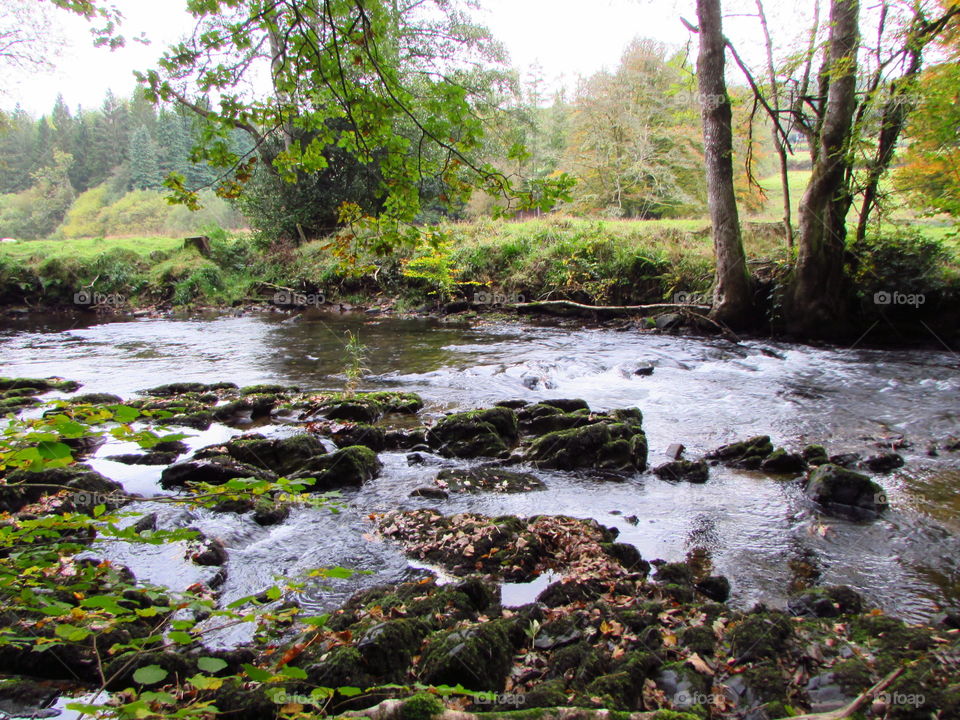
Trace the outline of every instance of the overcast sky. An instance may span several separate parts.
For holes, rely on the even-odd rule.
[[[648,37],[680,47],[689,37],[678,18],[683,12],[692,17],[692,0],[479,0],[482,7],[476,19],[489,27],[506,46],[515,65],[525,71],[537,63],[548,85],[574,87],[576,76],[591,74],[604,67],[615,69],[624,47],[635,37]],[[108,88],[124,96],[136,85],[131,71],[151,67],[166,45],[175,41],[192,28],[192,18],[184,11],[185,0],[114,0],[125,17],[122,32],[128,37],[144,32],[151,42],[149,46],[132,43],[117,52],[93,47],[87,23],[81,19],[60,13],[64,43],[57,71],[20,80],[0,102],[7,109],[18,101],[25,109],[38,113],[47,112],[60,92],[70,106],[98,107]],[[732,17],[728,31],[737,31],[738,18]]]

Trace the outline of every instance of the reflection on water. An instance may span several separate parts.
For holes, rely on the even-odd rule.
[[[661,463],[668,444],[682,442],[691,456],[745,435],[766,434],[789,449],[820,441],[832,452],[875,450],[873,442],[903,435],[909,442],[904,471],[878,478],[891,500],[893,510],[879,522],[863,526],[818,516],[806,503],[796,483],[716,467],[706,485],[670,484],[643,473],[616,483],[560,473],[541,473],[549,490],[520,496],[456,495],[440,506],[446,512],[588,515],[620,529],[622,541],[634,543],[645,557],[679,560],[691,553],[732,579],[735,603],[780,603],[802,567],[821,581],[851,583],[884,608],[918,619],[929,614],[936,604],[958,599],[960,453],[927,456],[927,445],[960,432],[956,403],[960,382],[957,356],[947,352],[820,349],[769,342],[731,342],[584,329],[508,326],[470,327],[357,315],[286,318],[282,316],[219,317],[199,320],[141,320],[74,327],[43,319],[0,328],[2,375],[59,375],[83,381],[85,390],[125,394],[170,381],[278,382],[315,390],[342,387],[346,331],[357,333],[368,348],[366,388],[402,388],[423,394],[427,419],[447,410],[473,408],[509,398],[582,397],[596,409],[636,406],[643,410],[653,465]],[[382,477],[345,497],[350,507],[340,515],[306,514],[274,528],[246,528],[248,520],[205,515],[195,520],[228,538],[231,557],[225,595],[238,598],[270,583],[279,568],[302,571],[318,564],[336,564],[374,571],[358,583],[400,579],[410,570],[394,548],[372,538],[367,513],[400,507],[423,507],[426,501],[408,498],[410,490],[429,482],[443,465],[408,467],[404,455],[385,453]],[[98,458],[96,467],[146,496],[156,489],[157,468],[122,469]],[[352,588],[327,582],[307,589],[305,599],[324,606]],[[225,428],[214,428],[210,436],[197,438],[194,447],[222,438]],[[640,365],[653,365],[653,375],[637,375]],[[119,451],[106,445],[98,457]]]

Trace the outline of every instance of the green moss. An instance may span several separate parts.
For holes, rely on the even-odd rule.
[[[630,674],[626,672],[617,672],[598,677],[587,686],[586,693],[589,697],[598,697],[605,708],[628,711],[634,709],[641,686],[635,684]]]
[[[858,618],[852,623],[853,637],[862,642],[872,642],[877,644],[881,660],[888,660],[898,662],[916,659],[935,644],[929,629],[906,625],[903,621],[884,615],[865,615]]]
[[[838,662],[830,669],[839,685],[846,691],[855,696],[873,684],[873,674],[870,668],[864,661],[857,659],[850,659]]]
[[[704,626],[696,626],[687,628],[680,633],[679,642],[690,650],[703,656],[708,656],[713,654],[715,649],[716,641],[713,631],[710,627]]]
[[[290,477],[295,478],[314,478],[317,482],[310,488],[314,491],[322,491],[345,486],[357,487],[377,476],[382,466],[375,452],[364,446],[349,446],[332,453],[313,457],[304,464],[299,471]]]
[[[421,656],[420,673],[422,681],[431,685],[454,685],[461,684],[469,689],[481,691],[501,691],[512,663],[513,649],[503,628],[489,623],[471,627],[442,632],[430,638]]]
[[[784,653],[794,635],[794,631],[791,620],[784,614],[779,612],[762,612],[748,615],[727,634],[731,644],[731,654],[741,660],[754,660],[773,659]]]
[[[567,702],[567,696],[562,679],[554,679],[535,686],[524,694],[523,699],[526,708],[539,708],[564,706]]]
[[[758,664],[747,669],[744,673],[744,679],[762,701],[766,703],[773,702],[786,702],[788,698],[787,690],[789,686],[789,678],[785,678],[783,674],[775,664]]]
[[[400,707],[399,712],[401,720],[428,720],[443,712],[445,708],[442,702],[435,695],[425,693],[419,693],[403,701]]]

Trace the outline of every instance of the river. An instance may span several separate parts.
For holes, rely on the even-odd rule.
[[[61,376],[83,382],[83,392],[105,391],[129,397],[139,390],[174,381],[276,382],[320,390],[343,387],[345,331],[355,331],[369,350],[362,389],[400,389],[420,393],[427,404],[420,417],[430,420],[452,410],[478,408],[505,399],[583,398],[596,410],[635,406],[643,410],[652,466],[664,462],[668,444],[683,443],[690,458],[730,441],[764,433],[789,450],[817,441],[831,452],[876,452],[875,441],[903,436],[905,468],[878,477],[892,509],[878,522],[859,524],[821,516],[805,499],[798,483],[715,466],[707,484],[671,484],[645,472],[616,482],[569,473],[539,472],[549,489],[521,495],[455,495],[441,502],[407,497],[413,488],[427,484],[441,467],[463,462],[436,459],[436,465],[408,466],[404,453],[382,453],[383,474],[360,490],[343,493],[341,512],[300,509],[281,525],[264,528],[241,516],[180,509],[145,500],[130,509],[160,512],[161,526],[191,525],[223,539],[229,552],[224,600],[255,593],[281,574],[295,576],[313,567],[337,565],[370,572],[347,580],[309,580],[299,592],[303,604],[327,610],[361,585],[406,579],[418,573],[395,547],[373,535],[369,513],[434,504],[445,512],[473,511],[488,514],[568,514],[612,525],[648,559],[696,557],[732,580],[732,604],[783,606],[790,585],[813,570],[821,583],[848,583],[886,611],[914,621],[926,620],[942,605],[960,602],[960,452],[928,455],[928,446],[959,434],[960,358],[952,352],[819,348],[766,341],[733,342],[599,329],[503,324],[457,325],[362,315],[291,317],[280,315],[219,316],[197,319],[149,319],[97,322],[29,316],[0,326],[0,374],[7,376]],[[182,587],[207,578],[210,570],[183,563],[181,547],[111,549],[142,578]],[[110,442],[91,461],[97,469],[145,497],[161,493],[157,481],[162,468],[122,465],[103,459],[123,448]],[[243,431],[216,425],[206,432],[189,430],[194,449]],[[292,432],[287,425],[255,428],[268,434]],[[643,364],[654,368],[649,376],[633,372]]]

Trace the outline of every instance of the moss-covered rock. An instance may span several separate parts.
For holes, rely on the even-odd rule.
[[[784,613],[773,611],[764,611],[746,615],[727,635],[731,648],[731,655],[742,661],[774,659],[786,653],[794,636],[794,628],[788,616]]]
[[[643,686],[638,686],[628,672],[618,672],[599,676],[586,687],[586,694],[592,698],[598,698],[600,706],[614,710],[629,711],[635,709]]]
[[[215,392],[221,390],[235,390],[238,385],[231,383],[221,383],[207,384],[196,382],[177,382],[159,386],[142,391],[143,394],[155,397],[169,397],[191,393],[198,393]]]
[[[829,462],[829,456],[824,446],[813,444],[805,447],[801,454],[803,458],[809,466],[818,466]]]
[[[70,397],[69,399],[72,404],[94,405],[114,405],[123,403],[122,398],[114,394],[106,393],[89,393]]]
[[[488,623],[468,628],[445,631],[430,638],[424,648],[420,663],[420,677],[423,682],[433,685],[445,684],[452,685],[460,684],[472,690],[501,692],[512,663],[512,648],[504,629],[492,623]]]
[[[795,453],[790,453],[781,448],[777,449],[764,459],[760,465],[760,469],[765,472],[775,474],[796,475],[805,471],[807,467],[807,463],[802,455]]]
[[[340,448],[359,445],[367,447],[376,452],[387,449],[386,431],[379,427],[365,423],[347,423],[333,432],[331,436],[336,445]]]
[[[722,446],[706,455],[707,460],[716,460],[732,467],[747,469],[758,469],[764,460],[772,453],[774,449],[769,436],[758,436]]]
[[[888,506],[884,489],[867,476],[834,464],[830,463],[816,467],[809,475],[805,485],[805,494],[822,508],[828,514],[855,520],[866,520],[878,517]]]
[[[859,614],[863,609],[863,602],[859,593],[847,586],[830,586],[809,588],[791,597],[788,601],[788,609],[792,614],[800,616],[828,618],[852,613]]]
[[[642,470],[646,468],[647,448],[646,438],[639,426],[625,423],[597,422],[583,427],[549,433],[535,440],[526,451],[526,459],[536,466],[566,470],[590,468],[621,470]]]
[[[417,619],[401,619],[377,623],[368,629],[357,642],[356,646],[369,672],[384,682],[400,680],[410,663],[411,658],[418,652],[421,642],[429,630],[429,626]]]
[[[236,478],[254,478],[262,480],[276,480],[276,475],[265,469],[239,462],[226,455],[216,455],[198,460],[191,460],[169,466],[161,474],[160,485],[165,489],[184,487],[199,483],[206,483],[214,485],[221,485]]]
[[[443,419],[427,432],[426,439],[429,445],[446,457],[468,458],[481,456],[492,457],[503,456],[518,440],[518,422],[515,412],[507,408],[495,407],[491,409],[452,414]]]
[[[517,414],[521,430],[526,434],[537,435],[584,426],[593,422],[588,408],[581,408],[571,412],[566,412],[553,404],[542,403],[522,408]]]
[[[0,391],[7,392],[13,390],[22,390],[27,389],[41,393],[56,390],[64,392],[75,392],[81,385],[77,382],[56,377],[52,377],[43,379],[37,378],[18,378],[0,377]]]
[[[261,435],[245,436],[231,440],[222,446],[231,457],[240,462],[266,469],[280,476],[290,475],[305,466],[313,459],[327,453],[323,443],[314,435],[307,433],[302,433],[281,438],[266,438]],[[203,451],[197,453],[198,457],[203,457]]]
[[[709,467],[705,461],[675,460],[659,466],[653,470],[654,474],[663,479],[673,481],[685,481],[695,483],[702,483],[706,482],[709,476]]]
[[[350,446],[328,454],[313,457],[290,477],[296,479],[313,478],[317,481],[310,489],[314,491],[324,491],[344,487],[359,487],[377,476],[382,468],[382,464],[373,451],[364,446]]]
[[[0,487],[0,510],[14,513],[46,496],[65,491],[63,500],[56,508],[56,512],[91,512],[94,507],[101,504],[114,509],[125,501],[123,487],[84,464],[77,464],[59,468],[50,468],[36,472],[18,470],[8,473]]]

